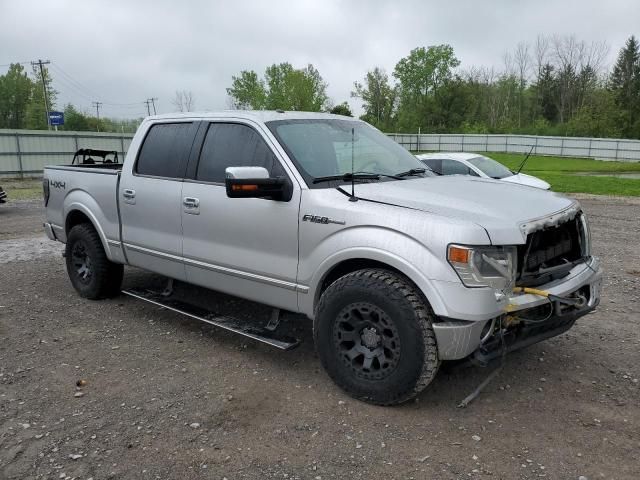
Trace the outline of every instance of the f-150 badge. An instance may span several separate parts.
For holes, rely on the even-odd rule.
[[[334,220],[329,218],[325,216],[320,216],[308,214],[303,215],[303,221],[306,221],[314,223],[325,224],[333,224],[344,225],[345,221]]]

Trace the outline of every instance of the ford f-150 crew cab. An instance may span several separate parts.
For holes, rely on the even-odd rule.
[[[216,113],[160,115],[145,119],[134,137],[123,163],[94,163],[47,167],[43,173],[48,238],[66,243],[66,267],[72,284],[81,296],[96,300],[120,293],[124,264],[139,267],[173,279],[242,297],[283,310],[302,313],[312,320],[314,339],[321,362],[333,380],[354,397],[377,404],[397,404],[413,397],[432,381],[442,361],[468,359],[483,364],[507,352],[562,333],[598,305],[602,272],[597,258],[593,256],[587,220],[577,201],[554,192],[477,177],[436,176],[411,154],[365,122],[335,115],[297,112],[233,111]],[[206,311],[190,315],[263,340],[284,348],[293,344],[277,338],[277,318],[265,327],[219,322]],[[188,308],[171,302],[170,294],[146,299],[184,313]]]

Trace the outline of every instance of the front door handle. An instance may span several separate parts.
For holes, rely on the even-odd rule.
[[[200,211],[199,210],[199,199],[194,197],[183,197],[183,211],[188,214],[195,215],[199,215]]]
[[[123,189],[123,193],[122,194],[124,198],[125,203],[134,205],[136,203],[135,198],[136,194],[135,190],[131,189]]]
[[[184,197],[183,201],[183,205],[186,207],[191,208],[197,208],[199,205],[199,199],[192,197]]]

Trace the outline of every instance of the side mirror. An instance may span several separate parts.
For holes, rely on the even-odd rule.
[[[290,184],[286,178],[280,177],[269,177],[268,171],[263,167],[228,167],[225,171],[225,185],[228,198],[262,198],[283,201],[290,201],[292,194],[292,189]]]

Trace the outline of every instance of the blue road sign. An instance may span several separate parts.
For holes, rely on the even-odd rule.
[[[58,112],[52,111],[50,112],[49,113],[49,122],[51,126],[57,126],[64,125],[64,113],[62,112]]]

